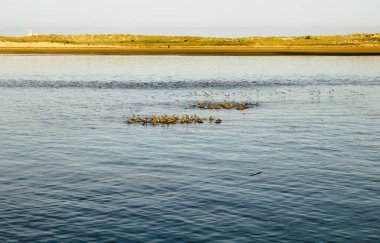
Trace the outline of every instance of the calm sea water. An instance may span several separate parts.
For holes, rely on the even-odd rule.
[[[206,241],[263,242],[298,241],[379,242],[380,236],[380,57],[192,57],[170,56],[26,56],[0,55],[0,242],[192,242]],[[181,114],[196,114],[207,117],[211,115],[224,119],[222,124],[155,126],[128,125],[124,122],[134,114],[142,115]],[[259,106],[243,111],[210,111],[191,108],[196,101],[218,101],[228,100],[258,102]]]

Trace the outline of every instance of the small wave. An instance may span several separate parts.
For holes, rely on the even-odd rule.
[[[149,82],[125,81],[57,81],[35,80],[0,80],[0,87],[17,88],[84,88],[107,89],[175,89],[218,88],[224,89],[237,88],[273,87],[280,86],[300,86],[324,84],[333,85],[380,85],[380,79],[363,80],[353,79],[347,78],[349,79],[296,79],[292,80],[288,79],[281,80],[243,81],[221,81],[217,80],[197,81],[161,81],[157,82],[153,81]]]
[[[247,87],[253,87],[261,84],[256,81],[181,81],[153,82],[141,82],[119,81],[51,81],[29,80],[23,80],[21,81],[0,81],[0,87],[17,87],[40,88],[85,88],[108,89],[177,89],[200,88],[224,88]]]

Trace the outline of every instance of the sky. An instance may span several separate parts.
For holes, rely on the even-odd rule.
[[[31,28],[34,33],[53,34],[104,33],[158,34],[165,35],[194,35],[227,37],[248,36],[263,36],[322,35],[360,33],[380,33],[380,0],[64,0],[60,1],[44,0],[0,0],[0,35],[25,35]]]

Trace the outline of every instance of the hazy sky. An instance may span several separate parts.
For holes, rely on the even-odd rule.
[[[0,0],[0,35],[18,35],[25,34],[29,28],[38,33],[128,33],[151,34],[197,35],[232,36],[279,35],[333,34],[365,32],[380,32],[380,0],[59,0]]]

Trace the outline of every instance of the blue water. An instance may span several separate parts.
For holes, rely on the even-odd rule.
[[[327,241],[348,242],[380,242],[380,57],[206,57],[150,56],[28,56],[0,55],[0,242],[197,242],[201,241],[250,242],[323,242]],[[223,124],[156,126],[129,125],[124,122],[134,114],[142,115],[183,114],[221,117]],[[199,110],[192,108],[196,101],[233,101],[258,102],[258,106],[242,111],[219,111]]]

